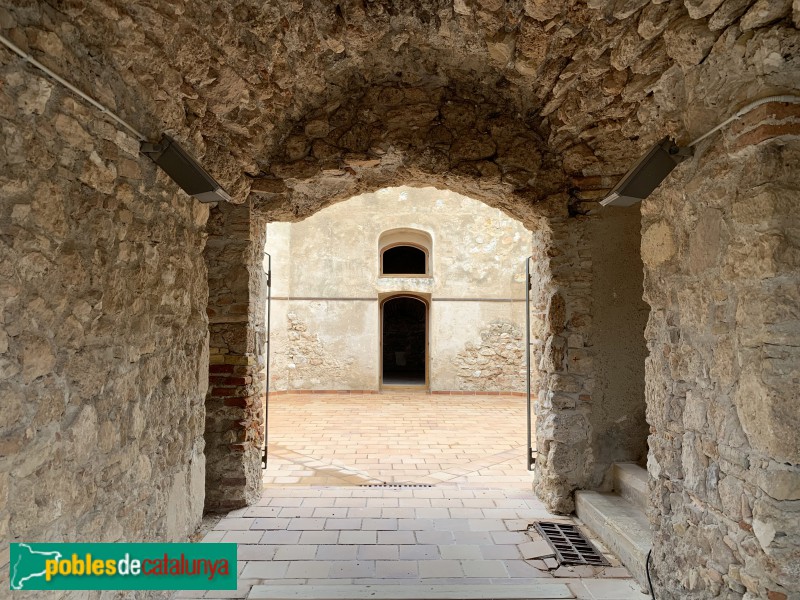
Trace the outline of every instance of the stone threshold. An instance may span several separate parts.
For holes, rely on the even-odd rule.
[[[254,585],[247,597],[248,600],[483,600],[543,600],[572,599],[576,597],[564,583],[535,583],[523,585],[377,585]]]

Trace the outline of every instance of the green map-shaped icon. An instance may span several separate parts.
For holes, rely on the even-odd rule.
[[[62,558],[61,553],[53,551],[49,552],[45,552],[33,550],[28,544],[21,543],[11,547],[17,551],[12,553],[10,568],[10,588],[13,590],[21,590],[26,589],[26,582],[37,578],[45,578],[45,564],[47,560],[58,560]]]

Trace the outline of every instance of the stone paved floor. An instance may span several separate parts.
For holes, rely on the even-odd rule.
[[[560,567],[548,548],[528,526],[536,519],[572,521],[549,513],[531,491],[531,477],[524,465],[524,398],[409,394],[363,395],[275,396],[270,409],[270,461],[263,498],[257,505],[228,513],[202,541],[239,543],[239,589],[234,592],[181,592],[177,598],[245,598],[253,586],[408,585],[527,585],[546,582],[566,583],[576,598],[591,600],[647,600],[615,557],[608,555],[611,567]],[[388,482],[396,487],[361,487]],[[418,485],[404,488],[399,482]]]
[[[277,395],[270,400],[269,417],[269,460],[264,482],[268,484],[291,485],[355,485],[373,483],[472,483],[478,485],[500,485],[505,488],[529,489],[531,477],[526,470],[525,456],[526,438],[526,398],[515,396],[465,396],[394,392],[379,394],[327,394]]]

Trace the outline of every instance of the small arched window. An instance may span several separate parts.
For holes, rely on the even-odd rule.
[[[380,272],[382,276],[423,276],[430,275],[430,266],[432,239],[430,235],[423,231],[403,228],[386,231],[379,238],[380,260]]]
[[[427,259],[425,251],[415,246],[407,245],[398,245],[384,250],[382,260],[382,274],[387,275],[400,275],[405,274],[424,275],[428,273],[426,267]]]

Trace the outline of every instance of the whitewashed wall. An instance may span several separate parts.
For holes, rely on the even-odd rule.
[[[272,348],[270,381],[272,389],[378,389],[380,381],[380,297],[391,292],[415,292],[429,295],[431,302],[429,317],[429,373],[431,390],[516,391],[524,390],[524,260],[530,254],[531,234],[521,223],[479,201],[438,189],[399,187],[358,196],[325,209],[299,223],[269,223],[267,230],[267,250],[273,257]],[[382,232],[400,227],[423,230],[432,236],[431,277],[410,278],[380,277],[379,238]]]

